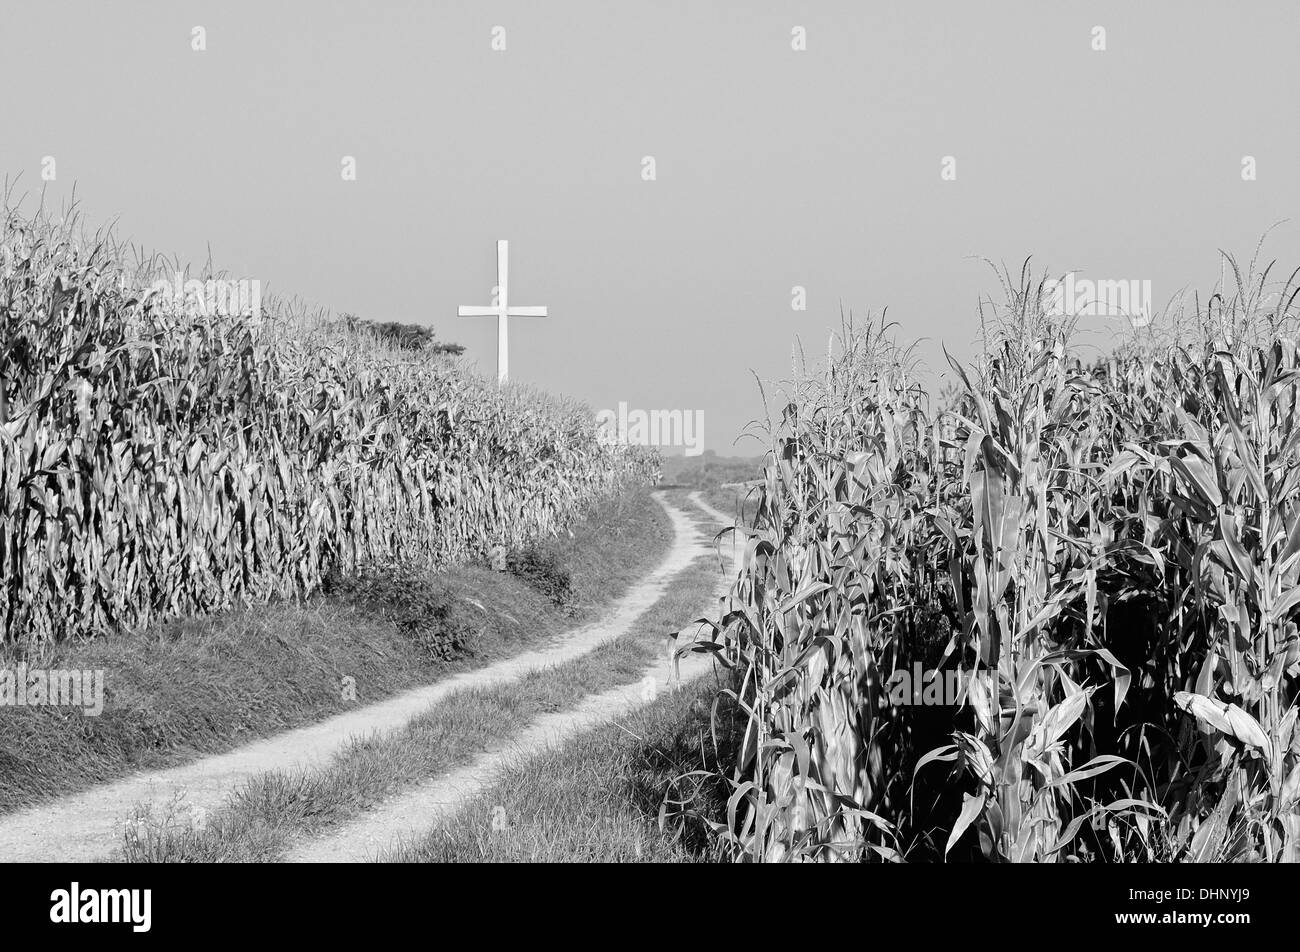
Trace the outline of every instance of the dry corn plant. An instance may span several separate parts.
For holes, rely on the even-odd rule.
[[[748,719],[743,753],[731,774],[728,817],[714,828],[740,859],[979,859],[994,861],[1229,859],[1295,860],[1300,776],[1300,731],[1296,730],[1300,587],[1300,478],[1294,424],[1300,369],[1286,329],[1294,327],[1292,280],[1271,293],[1264,278],[1238,277],[1239,294],[1213,297],[1199,348],[1180,349],[1141,334],[1102,363],[1086,367],[1070,349],[1071,324],[1045,314],[1043,286],[1025,267],[1017,280],[1001,274],[1006,301],[985,320],[985,352],[972,368],[951,361],[958,387],[944,410],[931,416],[925,394],[910,383],[908,358],[878,328],[849,327],[821,373],[803,370],[785,389],[753,526],[736,528],[747,538],[743,563],[716,626],[733,679],[729,689]],[[935,705],[916,704],[890,690],[896,674],[918,663],[931,685],[952,679],[958,694]]]
[[[156,258],[127,265],[128,254],[105,234],[86,239],[74,218],[26,217],[5,206],[0,238],[0,641],[34,647],[64,638],[146,625],[153,619],[311,593],[328,572],[401,557],[438,565],[478,556],[498,545],[517,546],[556,529],[595,498],[654,475],[655,456],[599,441],[594,416],[583,407],[515,388],[497,389],[451,364],[376,346],[374,341],[271,300],[264,316],[208,313],[198,302],[161,308],[149,284],[160,268]]]

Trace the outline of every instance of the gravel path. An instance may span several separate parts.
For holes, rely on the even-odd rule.
[[[574,708],[542,716],[514,738],[491,747],[468,765],[422,783],[378,805],[352,821],[299,844],[285,857],[288,862],[362,862],[374,860],[438,827],[472,799],[491,788],[501,774],[513,764],[548,746],[557,745],[584,731],[609,722],[643,704],[655,695],[645,689],[653,679],[656,694],[675,687],[668,657],[644,669],[642,680],[588,696]],[[712,655],[692,653],[681,658],[677,670],[680,685],[713,670]],[[712,539],[693,526],[686,530],[693,540],[694,556],[712,550]],[[691,494],[691,501],[719,524],[730,524],[730,520],[698,498],[698,494]],[[708,605],[702,605],[696,616],[710,612],[726,586],[722,580]],[[730,561],[736,550],[726,537],[718,548],[725,560]]]

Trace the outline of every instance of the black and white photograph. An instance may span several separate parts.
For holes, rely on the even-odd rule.
[[[1288,927],[1300,842],[1300,5],[1282,0],[865,1],[840,0],[0,0],[0,892],[8,920],[41,936],[262,937],[258,916],[304,941],[389,895],[384,931],[460,902],[435,881],[569,891],[566,867],[619,864],[609,900],[658,922],[676,904],[720,909],[717,879],[690,880],[699,865],[830,864],[836,883],[799,878],[808,922],[822,921],[852,889],[885,912],[910,902],[931,936],[1018,928],[1232,941],[1254,926]]]

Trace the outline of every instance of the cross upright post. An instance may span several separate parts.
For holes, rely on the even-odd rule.
[[[547,317],[546,306],[528,306],[510,307],[508,296],[508,242],[500,239],[497,243],[498,275],[496,304],[487,306],[459,306],[458,317],[496,317],[498,330],[497,337],[497,372],[499,385],[506,382],[508,375],[508,317]]]

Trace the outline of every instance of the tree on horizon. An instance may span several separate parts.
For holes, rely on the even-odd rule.
[[[458,356],[464,352],[464,346],[453,342],[437,341],[434,330],[431,326],[392,321],[378,322],[362,318],[352,313],[344,313],[340,318],[349,329],[366,329],[375,333],[379,339],[400,349],[430,354],[441,354]]]

